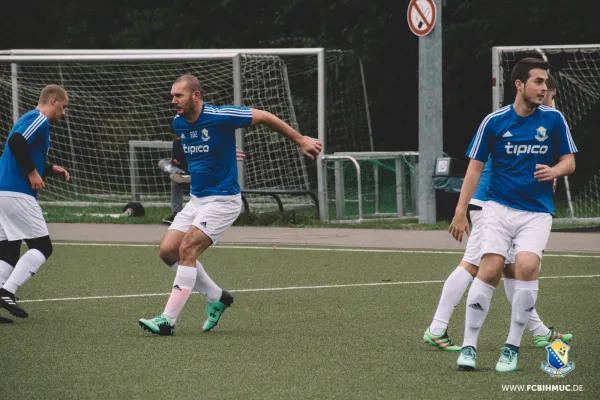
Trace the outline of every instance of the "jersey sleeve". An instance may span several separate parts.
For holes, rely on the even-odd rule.
[[[220,118],[222,123],[232,129],[243,128],[250,126],[252,119],[252,113],[251,109],[247,107],[229,106],[223,106],[225,107],[220,107],[219,112]]]
[[[489,123],[490,117],[484,119],[475,135],[472,140],[466,153],[469,158],[477,160],[483,162],[487,161],[492,148],[493,135],[490,127]]]
[[[574,142],[569,128],[565,118],[564,118],[563,114],[558,111],[556,113],[556,122],[558,134],[557,136],[558,154],[559,157],[568,154],[572,154],[578,151]]]
[[[21,128],[18,132],[25,138],[28,144],[30,144],[40,137],[46,137],[49,133],[49,124],[47,119],[41,114],[39,114],[38,117],[24,122]]]

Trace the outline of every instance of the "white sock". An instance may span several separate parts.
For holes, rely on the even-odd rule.
[[[1,289],[10,276],[13,270],[13,266],[2,260],[0,260],[0,287]]]
[[[3,286],[4,289],[14,294],[16,293],[17,289],[21,287],[35,275],[41,266],[46,260],[45,256],[37,249],[30,249],[19,259],[10,276]]]
[[[466,307],[465,330],[462,348],[463,347],[470,346],[477,347],[478,336],[481,328],[489,311],[491,301],[495,288],[492,286],[476,278],[475,278],[468,293]]]
[[[535,308],[531,313],[527,326],[534,336],[538,336],[539,335],[544,336],[548,334],[550,330],[541,320]],[[504,284],[505,292],[508,300],[512,305],[512,300],[514,295],[515,283],[515,279],[510,279],[504,278]]]
[[[222,290],[219,286],[214,283],[208,274],[207,274],[202,265],[199,261],[196,261],[196,271],[197,275],[196,282],[194,288],[197,291],[204,294],[209,302],[214,302],[220,300],[222,294]]]
[[[432,334],[436,335],[440,335],[447,329],[450,318],[456,306],[462,298],[468,286],[472,282],[473,278],[467,270],[460,266],[458,266],[449,276],[445,282],[443,288],[439,303],[429,329]]]
[[[174,325],[190,294],[195,284],[196,278],[196,269],[197,268],[179,265],[173,286],[173,289],[163,313],[170,319],[172,324]]]
[[[515,289],[512,301],[512,307],[510,329],[506,343],[515,346],[520,347],[521,339],[526,325],[530,319],[531,313],[534,309],[538,291],[538,281],[525,281],[515,280]]]

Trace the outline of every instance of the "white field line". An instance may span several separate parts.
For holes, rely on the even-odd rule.
[[[413,250],[391,249],[377,249],[355,248],[341,248],[319,247],[292,247],[270,246],[256,246],[234,245],[218,245],[211,247],[214,249],[241,249],[264,250],[308,251],[350,252],[381,253],[394,253],[417,254],[455,254],[459,255],[464,253],[463,251],[439,250]],[[158,244],[138,244],[116,243],[104,243],[64,242],[53,242],[54,245],[85,246],[114,247],[158,247]],[[586,254],[557,253],[555,254],[544,254],[544,257],[590,258],[596,258],[600,259],[600,255]]]
[[[335,288],[360,287],[375,286],[398,285],[413,285],[422,284],[441,283],[446,282],[443,280],[431,280],[427,281],[407,281],[385,282],[364,283],[350,284],[307,286],[276,287],[270,288],[255,288],[228,290],[233,293],[274,291],[295,290],[330,289]],[[20,300],[21,303],[43,302],[60,301],[93,300],[145,297],[166,296],[171,293],[149,293],[147,294],[113,295],[103,296],[76,297],[64,298],[37,299],[25,300]],[[555,276],[541,277],[538,279],[571,279],[594,278],[600,277],[600,274],[596,275],[583,275],[561,276]]]

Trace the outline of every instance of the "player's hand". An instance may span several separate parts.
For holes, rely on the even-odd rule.
[[[534,173],[534,178],[539,182],[543,182],[558,179],[559,175],[555,169],[546,165],[540,164],[536,164],[536,170]]]
[[[453,236],[456,241],[462,242],[463,236],[466,232],[466,236],[470,235],[469,224],[465,213],[461,212],[456,212],[454,217],[451,223],[448,232]]]
[[[557,185],[557,179],[554,179],[553,184],[553,193],[557,192],[556,191]]]
[[[177,166],[181,164],[179,160],[175,159],[172,159],[172,165]]]
[[[37,190],[41,190],[45,188],[45,184],[42,178],[37,171],[36,169],[28,174],[32,189]]]
[[[306,155],[309,159],[314,160],[316,156],[320,153],[322,148],[322,144],[320,140],[316,139],[307,136],[303,136],[298,143],[298,146],[305,156]]]
[[[244,160],[246,156],[243,151],[237,148],[237,145],[236,148],[236,160],[238,161],[242,161]]]
[[[60,166],[56,165],[52,165],[52,170],[55,176],[63,176],[66,181],[69,181],[70,179],[70,175],[68,171],[64,168]]]

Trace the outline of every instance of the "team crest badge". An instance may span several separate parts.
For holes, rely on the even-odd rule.
[[[210,138],[209,133],[207,129],[204,129],[200,132],[202,133],[202,137],[201,137],[203,141],[208,141]]]
[[[544,142],[548,137],[547,134],[547,130],[543,126],[539,126],[541,127],[537,128],[535,138],[536,139],[540,142]]]
[[[571,347],[558,339],[545,347],[547,354],[547,362],[543,362],[541,365],[541,369],[553,377],[563,377],[575,369],[575,364],[568,361],[568,353]]]

